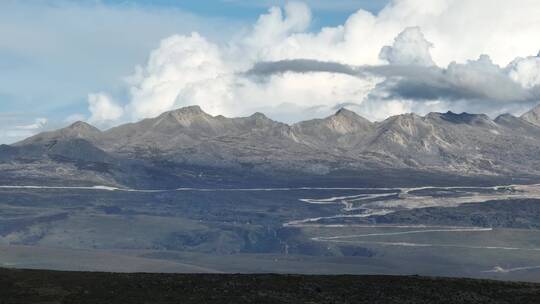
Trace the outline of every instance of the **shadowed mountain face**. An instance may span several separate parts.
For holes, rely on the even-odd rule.
[[[0,171],[5,177],[32,178],[39,181],[66,180],[76,183],[94,184],[98,182],[112,185],[143,186],[158,182],[162,187],[190,184],[196,180],[203,181],[213,180],[214,184],[260,179],[262,183],[287,178],[331,178],[347,172],[347,179],[360,180],[369,172],[389,172],[393,170],[433,175],[507,177],[540,176],[540,106],[520,118],[507,114],[492,120],[485,115],[445,113],[431,113],[423,117],[413,114],[398,115],[379,122],[371,122],[351,111],[342,109],[330,117],[288,125],[274,121],[259,112],[244,118],[229,118],[209,115],[196,105],[162,114],[158,117],[124,125],[103,131],[80,121],[66,128],[36,135],[14,145],[0,147]]]

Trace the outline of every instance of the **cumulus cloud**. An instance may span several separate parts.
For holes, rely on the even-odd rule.
[[[536,52],[538,47],[531,39],[540,29],[537,19],[540,8],[540,2],[524,0],[524,5],[517,6],[505,1],[434,0],[429,2],[416,0],[394,0],[377,15],[360,9],[341,26],[324,28],[317,32],[309,32],[312,15],[306,4],[291,2],[283,8],[274,7],[260,17],[249,32],[240,35],[228,43],[216,43],[196,33],[172,36],[163,40],[151,54],[146,64],[138,67],[128,81],[129,99],[117,104],[104,94],[90,95],[91,122],[133,120],[155,116],[164,111],[195,104],[214,115],[239,116],[261,111],[276,119],[288,122],[330,114],[339,106],[346,105],[371,119],[380,120],[392,115],[412,111],[420,113],[445,110],[480,112],[496,115],[505,112],[518,113],[540,100],[539,57],[525,57]]]
[[[503,0],[477,0],[473,2],[466,0],[435,0],[431,1],[409,0],[394,0],[376,15],[361,9],[349,17],[343,25],[324,28],[317,32],[306,32],[292,33],[286,37],[260,47],[261,60],[270,61],[289,59],[314,59],[339,62],[357,65],[380,63],[379,54],[383,46],[391,45],[396,36],[406,28],[413,27],[421,28],[427,40],[433,43],[435,47],[431,50],[433,61],[440,66],[446,66],[453,61],[462,62],[488,53],[497,64],[506,65],[517,56],[525,56],[537,53],[538,49],[537,43],[529,38],[537,35],[539,27],[537,16],[540,12],[540,3],[534,0],[522,0],[519,5]]]
[[[529,90],[513,80],[508,74],[506,70],[494,64],[487,55],[482,55],[476,60],[472,60],[462,64],[452,63],[445,69],[437,67],[415,67],[389,66],[367,67],[367,71],[386,77],[386,80],[378,85],[380,90],[389,94],[387,98],[404,98],[416,101],[449,100],[449,101],[466,100],[473,102],[479,100],[502,103],[525,102],[534,102],[540,97],[535,90]]]
[[[413,107],[416,111],[425,112],[433,109],[432,105],[451,107],[456,104],[461,109],[465,103],[474,104],[487,108],[494,107],[507,111],[507,107],[498,107],[502,104],[508,106],[515,106],[520,109],[530,107],[540,99],[540,91],[538,87],[522,84],[514,78],[530,76],[529,70],[519,73],[515,67],[515,62],[504,69],[493,63],[488,55],[482,55],[476,60],[471,60],[463,64],[453,63],[446,68],[432,66],[412,65],[402,65],[354,66],[331,62],[323,62],[312,60],[287,60],[275,62],[266,62],[255,65],[247,74],[259,77],[267,77],[271,75],[281,75],[285,73],[316,73],[323,72],[341,74],[365,79],[370,76],[374,79],[382,79],[370,90],[368,98],[360,102],[368,102],[386,107],[392,104],[394,109],[409,110]],[[372,108],[365,108],[361,112],[372,113],[378,109]],[[397,112],[393,111],[380,110],[388,115]],[[398,102],[403,102],[403,106],[397,107]],[[420,111],[419,107],[426,107],[425,111]],[[376,117],[385,117],[375,112]]]
[[[272,7],[267,14],[261,15],[256,23],[253,27],[252,32],[239,43],[243,51],[248,51],[247,55],[250,55],[255,60],[266,57],[272,56],[272,50],[277,42],[286,40],[292,35],[304,32],[309,26],[312,18],[310,9],[306,4],[298,2],[290,2],[282,9],[278,7]]]
[[[430,50],[433,46],[433,44],[426,40],[419,27],[411,27],[406,29],[396,37],[392,46],[384,46],[379,55],[380,59],[384,60],[393,65],[410,65],[431,66],[435,65],[431,57]]]
[[[537,56],[532,56],[524,58],[518,58],[511,62],[507,69],[508,69],[510,77],[516,82],[521,84],[524,88],[532,88],[536,86],[540,85],[540,54]]]
[[[299,2],[290,2],[285,5],[284,9],[277,7],[271,7],[267,14],[261,15],[253,28],[252,34],[248,37],[247,42],[260,43],[264,46],[265,42],[273,42],[285,38],[292,33],[297,33],[305,31],[309,26],[311,22],[311,10],[305,3]]]
[[[435,0],[431,1],[411,0],[394,0],[376,15],[361,10],[350,16],[342,26],[326,28],[316,33],[301,33],[292,35],[270,47],[268,51],[269,60],[298,58],[323,59],[359,65],[364,64],[376,64],[380,62],[378,56],[382,47],[391,44],[395,37],[407,27],[420,27],[428,41],[432,42],[436,47],[432,49],[432,56],[435,63],[440,66],[445,66],[453,61],[462,62],[488,53],[497,64],[506,65],[517,56],[525,56],[537,53],[539,44],[529,38],[538,34],[539,25],[537,16],[540,12],[540,3],[534,0],[522,0],[519,5],[505,0]]]
[[[89,119],[90,122],[103,124],[108,122],[117,120],[122,117],[124,110],[114,102],[110,96],[104,93],[98,93],[96,94],[90,94],[88,98],[89,106],[89,111],[91,112],[91,116]]]
[[[187,102],[195,104],[204,102],[208,111],[218,112],[224,109],[219,108],[223,101],[219,93],[227,91],[220,77],[230,76],[231,72],[222,60],[220,50],[217,45],[209,42],[203,37],[196,33],[187,36],[175,35],[163,40],[158,48],[152,52],[146,66],[137,68],[135,74],[129,78],[130,90],[132,98],[128,106],[130,114],[136,119],[157,115],[164,111],[183,105],[183,100],[190,100]]]

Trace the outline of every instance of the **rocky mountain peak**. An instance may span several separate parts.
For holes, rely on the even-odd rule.
[[[197,105],[192,105],[194,106],[189,106],[170,111],[165,113],[171,116],[180,117],[180,116],[185,117],[192,117],[209,115],[201,109],[201,107]]]
[[[520,119],[518,118],[513,115],[509,113],[504,113],[506,114],[502,114],[496,117],[494,121],[497,123],[499,123],[518,120]]]
[[[109,153],[118,159],[156,160],[169,159],[180,164],[208,167],[255,168],[263,170],[272,167],[288,170],[293,167],[300,172],[323,172],[345,168],[392,168],[421,170],[450,171],[461,174],[540,174],[540,136],[539,127],[530,122],[538,122],[540,107],[523,116],[529,121],[508,115],[501,116],[494,121],[485,115],[462,113],[433,113],[423,116],[412,114],[397,115],[380,122],[373,123],[349,110],[341,109],[334,114],[322,119],[314,119],[289,125],[271,120],[261,113],[256,113],[248,117],[230,118],[206,114],[199,106],[192,106],[165,113],[157,117],[119,126],[103,132],[83,122],[77,122],[66,128],[51,132],[42,133],[17,144],[14,148],[0,147],[0,159],[12,161],[22,156],[40,159],[51,155],[73,160],[88,160],[92,162],[109,162],[113,165],[118,165],[115,159],[106,157]],[[158,167],[165,172],[169,169]]]
[[[85,122],[81,121],[78,121],[65,128],[66,131],[72,131],[78,133],[76,134],[85,135],[92,135],[100,133],[101,131],[95,127]]]
[[[492,124],[491,119],[487,115],[483,114],[472,114],[464,112],[460,113],[456,113],[449,111],[445,113],[429,113],[426,117],[427,119],[436,120],[440,120],[444,121],[448,123],[456,124],[479,125],[487,125]]]
[[[192,106],[188,106],[174,110],[172,112],[181,114],[190,115],[197,115],[206,114],[199,105],[192,105]]]
[[[272,126],[278,124],[278,123],[272,120],[262,113],[258,112],[257,112],[246,118],[246,123],[247,123],[252,127],[267,127]]]
[[[417,133],[419,128],[424,128],[426,124],[424,118],[420,116],[413,113],[408,113],[390,117],[383,121],[378,124],[378,127],[381,133],[379,134],[391,134],[391,136],[398,136],[395,134],[399,134],[407,136],[412,136]]]
[[[342,108],[333,115],[324,119],[324,121],[327,127],[337,133],[342,134],[352,133],[368,129],[371,127],[372,123],[368,120],[360,116],[354,112],[346,109]]]
[[[249,117],[255,120],[262,120],[260,121],[266,120],[270,120],[267,116],[260,112],[257,112],[253,114]]]
[[[540,105],[537,106],[530,111],[522,115],[521,118],[526,121],[537,126],[540,126]]]
[[[164,122],[170,123],[179,124],[185,127],[189,127],[194,123],[204,121],[208,121],[214,117],[205,112],[197,105],[184,107],[173,111],[166,112],[159,117],[157,124]]]
[[[415,125],[419,124],[423,124],[425,119],[422,117],[416,114],[412,113],[405,113],[407,114],[403,114],[390,117],[380,123],[380,125],[382,125],[391,126],[399,129],[400,128],[410,128]]]
[[[356,113],[345,108],[340,108],[335,114],[335,116],[350,117],[360,117]]]
[[[497,125],[505,127],[510,131],[523,133],[524,132],[535,132],[536,126],[523,119],[522,119],[511,114],[502,114],[497,117],[494,121]]]
[[[100,135],[101,131],[97,128],[85,122],[77,121],[69,126],[59,130],[41,133],[26,139],[14,145],[42,144],[60,140],[81,139],[91,140]]]

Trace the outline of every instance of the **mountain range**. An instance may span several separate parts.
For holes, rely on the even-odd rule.
[[[196,105],[162,113],[157,117],[126,124],[103,131],[85,122],[77,122],[63,129],[41,133],[14,144],[0,146],[0,183],[6,184],[73,185],[106,185],[126,187],[146,187],[173,188],[206,185],[232,186],[247,185],[292,185],[331,184],[363,186],[388,184],[397,179],[402,183],[414,180],[420,184],[434,183],[441,177],[454,179],[475,178],[480,180],[501,179],[517,179],[540,180],[540,105],[518,118],[508,113],[492,119],[482,114],[430,113],[425,116],[410,114],[397,115],[380,122],[372,122],[345,108],[326,118],[309,120],[289,125],[271,120],[262,113],[256,113],[248,117],[230,118],[209,115]]]

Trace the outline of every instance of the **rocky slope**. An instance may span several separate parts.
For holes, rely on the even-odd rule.
[[[349,179],[360,178],[368,172],[386,172],[393,170],[434,174],[448,174],[457,176],[530,177],[540,176],[540,106],[519,118],[508,114],[492,119],[480,114],[431,113],[423,117],[413,114],[398,115],[379,122],[371,122],[351,111],[342,109],[330,117],[301,122],[291,125],[276,122],[259,113],[244,118],[229,118],[209,115],[196,105],[161,114],[157,117],[123,125],[103,131],[80,121],[66,128],[33,136],[12,146],[0,145],[0,170],[6,179],[10,177],[78,181],[90,184],[101,182],[118,185],[143,185],[146,181],[159,178],[160,182],[171,186],[188,183],[196,177],[200,179],[214,179],[215,184],[227,180],[246,180],[254,177],[272,179],[296,176],[329,177],[346,172]]]
[[[521,116],[522,119],[533,124],[537,126],[540,126],[540,105],[535,108]]]

